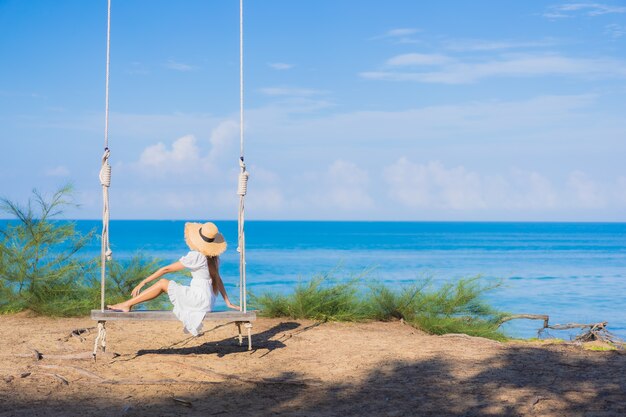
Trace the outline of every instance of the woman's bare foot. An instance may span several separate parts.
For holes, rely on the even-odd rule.
[[[111,310],[114,310],[124,312],[129,312],[131,308],[124,303],[118,303],[120,304],[108,305],[107,304],[107,308]]]

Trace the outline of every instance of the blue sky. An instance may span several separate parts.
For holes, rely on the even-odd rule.
[[[469,220],[626,221],[626,116],[626,2],[417,1],[249,0],[245,4],[246,158],[251,175],[247,200],[248,219]],[[110,145],[112,152],[111,218],[116,219],[236,219],[238,139],[238,1],[113,1],[112,20]],[[0,195],[24,202],[33,187],[48,192],[67,182],[74,183],[81,208],[67,213],[72,218],[99,218],[101,211],[101,188],[97,178],[103,146],[106,1],[36,1],[0,0]]]

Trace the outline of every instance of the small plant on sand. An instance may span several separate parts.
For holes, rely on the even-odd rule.
[[[42,314],[59,315],[67,314],[66,308],[73,301],[84,299],[87,289],[81,282],[86,272],[86,264],[73,256],[93,238],[93,232],[84,235],[77,231],[73,222],[54,220],[68,207],[77,206],[73,203],[71,186],[67,185],[56,191],[50,199],[46,199],[42,194],[35,190],[25,206],[20,205],[5,198],[0,199],[0,211],[13,216],[17,221],[10,222],[4,230],[0,230],[0,312],[12,312],[29,309]]]

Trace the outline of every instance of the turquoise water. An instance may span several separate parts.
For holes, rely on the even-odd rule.
[[[488,301],[501,309],[516,313],[549,314],[552,323],[609,321],[609,330],[626,339],[626,223],[506,223],[454,222],[361,222],[251,221],[246,223],[248,288],[255,293],[266,291],[288,291],[300,280],[331,271],[336,278],[348,279],[366,271],[365,279],[374,279],[393,285],[400,285],[429,277],[436,283],[455,278],[481,275],[486,280],[502,279],[503,285],[488,295]],[[125,259],[138,252],[163,259],[164,263],[175,261],[188,250],[183,240],[183,221],[112,221],[110,228],[112,248],[117,259]],[[232,221],[215,222],[228,240],[229,248],[222,258],[222,273],[233,296],[239,292],[234,288],[238,281],[238,255],[236,251],[236,222]],[[517,321],[505,328],[509,335],[526,337],[535,336],[540,323],[531,321]],[[80,230],[100,229],[99,221],[77,221]],[[98,256],[99,244],[95,242],[83,253],[87,256]],[[553,331],[551,335],[565,337],[565,333]]]

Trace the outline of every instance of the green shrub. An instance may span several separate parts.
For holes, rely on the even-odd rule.
[[[264,315],[271,317],[289,317],[295,319],[309,319],[327,321],[352,321],[359,320],[364,318],[359,308],[356,281],[354,280],[344,283],[333,282],[328,276],[317,276],[306,282],[299,282],[291,295],[285,295],[266,293],[258,297],[251,295],[251,306],[262,309]]]
[[[486,285],[478,277],[460,280],[435,288],[430,281],[424,281],[397,289],[392,289],[380,283],[371,284],[364,288],[358,280],[351,280],[345,283],[340,283],[323,276],[298,284],[292,293],[284,295],[266,293],[258,297],[252,297],[251,305],[261,310],[261,315],[269,317],[289,317],[295,319],[332,320],[341,321],[374,320],[386,321],[402,319],[412,326],[432,334],[461,333],[504,341],[505,337],[498,329],[498,322],[503,314],[489,306],[483,299],[483,294],[499,285]]]
[[[72,201],[72,186],[63,186],[49,200],[35,190],[24,207],[5,198],[0,199],[0,211],[13,216],[18,221],[9,223],[5,230],[0,229],[0,313],[12,313],[28,309],[43,315],[56,316],[72,316],[89,314],[90,309],[100,308],[100,260],[89,260],[79,256],[79,251],[96,236],[94,230],[84,235],[77,231],[73,222],[56,220],[67,207],[76,206]],[[142,280],[157,269],[159,261],[138,254],[128,261],[112,261],[107,263],[106,304],[121,302],[130,297],[132,289]],[[142,305],[144,308],[159,309],[166,307],[168,301],[165,295]]]
[[[81,283],[87,272],[87,265],[73,256],[93,238],[94,232],[83,235],[75,229],[75,223],[64,221],[55,221],[54,218],[62,214],[66,207],[75,205],[72,200],[72,189],[70,185],[60,188],[48,201],[42,194],[35,190],[25,207],[4,198],[0,199],[0,211],[11,215],[18,220],[14,223],[10,223],[5,230],[0,230],[0,312],[13,312],[28,309],[43,314],[66,314],[64,304],[74,299],[80,299],[86,289]]]

